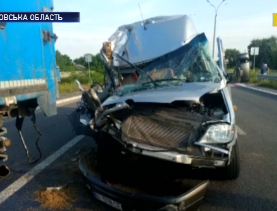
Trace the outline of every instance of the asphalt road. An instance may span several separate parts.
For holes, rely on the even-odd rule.
[[[277,109],[277,96],[258,92],[235,86],[232,90],[234,104],[238,107],[238,111],[236,112],[237,124],[242,131],[239,136],[239,143],[241,158],[241,174],[238,180],[232,181],[220,181],[212,180],[207,191],[201,210],[205,211],[218,210],[223,211],[240,210],[244,211],[253,210],[269,211],[273,210],[277,210],[277,143],[276,139],[277,135],[276,123]],[[85,187],[80,174],[77,168],[77,159],[86,152],[89,147],[94,145],[93,140],[88,138],[84,138],[36,176],[28,183],[18,191],[16,192],[0,205],[0,210],[75,210],[112,211],[113,209],[93,199]],[[67,119],[66,114],[73,110],[75,103],[59,106],[58,115],[53,117],[47,118],[40,113],[38,115],[38,125],[43,135],[39,143],[43,150],[43,160],[50,156],[68,142],[76,136],[71,130],[71,127]],[[35,166],[28,164],[24,150],[14,126],[14,121],[12,120],[5,124],[9,131],[8,137],[12,140],[12,145],[9,149],[9,161],[5,164],[10,167],[11,171],[10,175],[0,181],[0,191],[2,191]],[[23,132],[33,158],[35,159],[38,155],[35,146],[35,138],[38,136],[30,123],[30,120],[26,119]],[[53,192],[45,191],[46,187],[63,185],[68,183],[68,186],[62,190]]]

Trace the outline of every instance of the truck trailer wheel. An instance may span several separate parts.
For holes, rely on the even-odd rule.
[[[230,163],[226,168],[225,166],[224,173],[224,178],[228,180],[233,180],[238,178],[240,174],[240,161],[239,150],[238,143],[236,143],[233,147],[231,154],[231,159]]]

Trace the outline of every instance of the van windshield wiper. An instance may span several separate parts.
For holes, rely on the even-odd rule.
[[[173,78],[171,79],[162,79],[154,80],[155,83],[160,82],[175,81],[185,82],[187,81],[183,79]],[[144,84],[148,84],[152,82],[144,82],[146,83],[141,83]]]
[[[182,82],[187,80],[175,78],[171,78],[169,79],[161,79],[155,80],[155,82],[159,82],[168,81],[182,81]]]
[[[128,64],[132,67],[136,69],[138,71],[143,74],[146,74],[150,80],[153,84],[155,88],[158,86],[160,86],[151,78],[152,77],[143,71],[143,70],[136,66],[131,63],[116,53],[114,53],[116,56]]]

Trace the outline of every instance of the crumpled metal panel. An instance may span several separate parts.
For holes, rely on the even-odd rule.
[[[115,95],[108,98],[102,105],[105,106],[126,101],[127,100],[132,100],[135,102],[143,102],[170,103],[176,101],[180,101],[185,100],[198,102],[201,97],[205,94],[212,91],[221,89],[221,83],[214,83],[210,82],[208,83],[204,83],[198,82],[200,83],[184,83],[180,86],[164,87],[136,92],[131,93],[123,96],[119,96]]]
[[[191,42],[175,51],[169,53],[165,56],[153,60],[143,68],[143,72],[134,84],[127,84],[117,89],[117,93],[106,100],[103,104],[104,107],[111,104],[123,102],[127,100],[132,100],[135,102],[145,102],[168,103],[185,100],[199,102],[199,99],[205,94],[213,91],[217,91],[226,86],[226,81],[222,73],[209,54],[209,50],[206,37],[203,33],[195,37]],[[157,78],[153,76],[162,72],[162,70],[166,70],[167,74]],[[156,81],[156,84],[150,81],[149,76]]]
[[[163,55],[167,53],[175,50],[186,44],[198,34],[198,33],[192,21],[188,16],[184,15],[178,15],[174,16],[163,16],[155,17],[148,19],[144,20],[146,31],[141,21],[126,25],[120,26],[117,30],[109,39],[109,40],[114,46],[113,52],[121,55],[130,62],[134,64],[152,60]],[[122,66],[127,65],[123,61],[117,58],[113,58],[113,66]]]

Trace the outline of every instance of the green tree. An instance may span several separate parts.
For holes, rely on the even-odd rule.
[[[241,53],[236,49],[226,49],[225,52],[225,59],[228,59],[228,62],[227,67],[230,68],[234,68],[236,65],[236,58],[237,54]]]
[[[73,62],[76,64],[77,64],[87,67],[87,65],[85,61],[85,57],[83,56],[81,57],[80,57],[74,60]]]
[[[65,54],[61,54],[61,52],[57,50],[56,52],[56,56],[57,64],[60,68],[60,71],[74,71],[75,69],[75,68],[71,59],[69,56]]]
[[[248,47],[249,55],[250,53],[251,47],[259,47],[259,56],[258,54],[255,58],[255,66],[259,68],[260,67],[262,63],[267,63],[270,69],[277,69],[277,38],[276,36],[272,36],[268,38],[258,39],[253,39]],[[254,60],[254,56],[250,56],[251,61],[253,61]]]
[[[92,63],[90,63],[90,69],[98,72],[104,72],[104,65],[101,59],[100,60],[100,55],[99,53],[95,55],[92,55]],[[88,69],[88,65],[85,61],[85,56],[81,56],[83,57],[80,57],[74,60],[74,63],[82,65],[86,67],[86,69]]]
[[[98,72],[104,72],[104,66],[103,62],[100,57],[100,54],[99,53],[95,55],[94,54],[93,59],[92,66],[94,70],[96,70]]]
[[[88,70],[88,65],[85,61],[85,57],[83,56],[80,57],[72,61],[70,57],[68,55],[64,54],[57,50],[56,53],[57,64],[60,68],[61,71],[73,71],[77,70],[77,67],[73,64],[78,64],[83,66],[87,68],[85,69]],[[95,55],[92,55],[92,63],[90,63],[90,69],[97,72],[103,73],[104,71],[104,65],[100,57],[100,55],[99,53]]]

